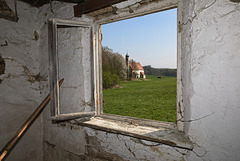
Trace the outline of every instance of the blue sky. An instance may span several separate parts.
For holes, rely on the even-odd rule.
[[[103,46],[107,46],[115,51],[125,56],[126,53],[128,52],[130,59],[140,62],[142,66],[146,65],[150,65],[156,68],[176,68],[177,58],[177,9],[168,10],[156,13],[143,16],[120,21],[115,22],[107,24],[101,26],[103,38],[102,43]]]

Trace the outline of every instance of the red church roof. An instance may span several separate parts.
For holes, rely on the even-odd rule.
[[[146,75],[142,72],[139,72],[144,76]]]
[[[136,75],[139,75],[136,71],[132,72]]]
[[[140,63],[138,62],[131,62],[133,61],[129,62],[129,64],[132,70],[144,70]]]

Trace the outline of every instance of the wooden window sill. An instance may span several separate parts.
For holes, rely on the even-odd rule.
[[[189,138],[185,136],[183,132],[177,130],[173,123],[169,123],[157,121],[141,119],[134,118],[121,116],[111,115],[101,115],[97,117],[93,117],[89,120],[81,121],[83,120],[75,120],[69,121],[72,123],[87,127],[112,133],[120,134],[137,138],[146,140],[160,143],[174,147],[191,150],[193,149],[193,144],[189,139]]]

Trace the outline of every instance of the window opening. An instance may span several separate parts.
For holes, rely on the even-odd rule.
[[[176,122],[177,112],[176,106],[177,102],[177,96],[176,92],[177,88],[177,19],[177,8],[168,10],[139,17],[132,18],[103,25],[101,27],[103,37],[102,42],[102,73],[103,95],[103,113],[141,118],[155,120],[171,122]]]

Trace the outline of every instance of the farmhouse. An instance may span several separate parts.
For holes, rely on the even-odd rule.
[[[84,0],[17,0],[0,0],[0,121],[0,160],[13,161],[161,161],[201,161],[240,161],[240,156],[240,98],[240,56],[239,52],[240,36],[240,0]],[[176,123],[169,123],[103,114],[102,104],[101,69],[101,25],[125,19],[167,10],[177,8],[176,30],[177,34],[177,86]],[[36,115],[31,115],[40,103],[45,109],[38,110]],[[60,78],[64,78],[64,83],[59,87]],[[14,135],[19,127],[23,127],[21,131]],[[8,141],[14,141],[20,138],[22,139],[14,143]],[[9,147],[17,143],[14,149]],[[28,120],[30,115],[35,119]],[[131,124],[131,121],[139,125]],[[146,41],[142,36],[142,41]]]

